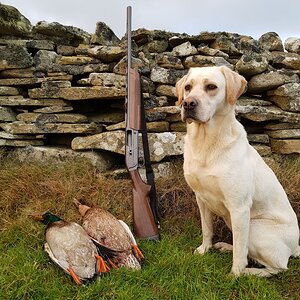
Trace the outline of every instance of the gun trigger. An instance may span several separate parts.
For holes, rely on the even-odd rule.
[[[138,162],[138,166],[140,167],[144,167],[145,165],[145,161],[143,157],[139,157]]]

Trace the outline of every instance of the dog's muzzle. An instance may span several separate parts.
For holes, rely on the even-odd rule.
[[[189,123],[196,119],[196,108],[198,104],[196,100],[195,99],[190,97],[191,98],[186,98],[182,103],[182,119],[184,122],[187,121]]]
[[[182,105],[183,109],[189,111],[193,110],[195,109],[197,105],[197,101],[193,98],[189,97],[191,98],[185,98],[187,99],[183,100]]]

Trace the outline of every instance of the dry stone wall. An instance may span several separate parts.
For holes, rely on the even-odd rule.
[[[124,148],[124,110],[126,59],[126,38],[117,38],[107,25],[102,22],[97,22],[95,34],[90,34],[78,28],[42,21],[33,26],[17,9],[0,4],[0,146],[15,152],[28,159],[36,154],[41,159],[48,155],[63,158],[70,155],[74,158],[81,155],[88,157],[102,170],[110,168],[117,162],[123,162]],[[176,99],[175,88],[176,81],[184,75],[190,67],[216,66],[225,65],[243,75],[248,81],[248,89],[238,102],[236,108],[237,116],[247,131],[249,140],[264,157],[272,153],[285,154],[300,153],[300,38],[290,38],[285,41],[284,45],[276,33],[270,32],[263,35],[257,41],[249,36],[223,32],[204,32],[194,36],[156,30],[138,29],[132,33],[133,41],[133,66],[141,69],[152,162],[162,162],[171,157],[182,155],[185,126],[180,119],[179,108],[175,106]]]

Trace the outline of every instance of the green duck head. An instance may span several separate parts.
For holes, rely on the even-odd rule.
[[[32,216],[32,218],[38,221],[41,221],[43,224],[48,225],[55,222],[63,220],[61,218],[55,215],[50,212],[47,212],[42,215],[40,215]]]

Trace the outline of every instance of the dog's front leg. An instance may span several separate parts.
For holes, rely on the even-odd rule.
[[[231,220],[233,239],[233,263],[231,272],[235,275],[238,275],[242,274],[246,267],[248,262],[247,260],[248,250],[249,237],[250,217],[250,208],[246,207],[234,208],[230,209]]]
[[[212,246],[213,230],[213,218],[212,213],[199,197],[196,197],[200,212],[201,218],[202,235],[203,237],[202,244],[196,249],[194,253],[197,254],[203,254],[209,250]]]

